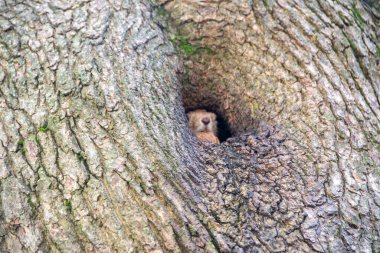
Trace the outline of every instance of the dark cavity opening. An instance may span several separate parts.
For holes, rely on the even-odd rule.
[[[186,108],[185,111],[186,113],[199,109],[203,109],[209,112],[212,112],[216,114],[217,115],[218,129],[218,137],[221,143],[225,141],[232,136],[230,128],[227,121],[223,116],[223,115],[216,110],[211,106],[208,107],[194,107]]]

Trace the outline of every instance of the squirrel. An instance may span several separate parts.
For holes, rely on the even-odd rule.
[[[192,131],[200,141],[207,141],[216,144],[220,144],[220,142],[217,136],[217,127],[216,114],[202,109],[197,109],[199,110],[192,111],[188,113],[187,114],[189,120],[189,124]]]

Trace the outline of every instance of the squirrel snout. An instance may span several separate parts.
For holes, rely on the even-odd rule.
[[[208,118],[203,118],[202,121],[205,125],[208,125],[210,123],[210,119]]]

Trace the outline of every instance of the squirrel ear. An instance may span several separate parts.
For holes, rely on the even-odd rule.
[[[190,120],[190,119],[192,112],[190,112],[185,115],[187,115],[187,119]]]

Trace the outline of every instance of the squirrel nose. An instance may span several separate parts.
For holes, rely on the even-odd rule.
[[[210,123],[210,119],[208,118],[203,118],[202,121],[205,125],[208,125]]]

